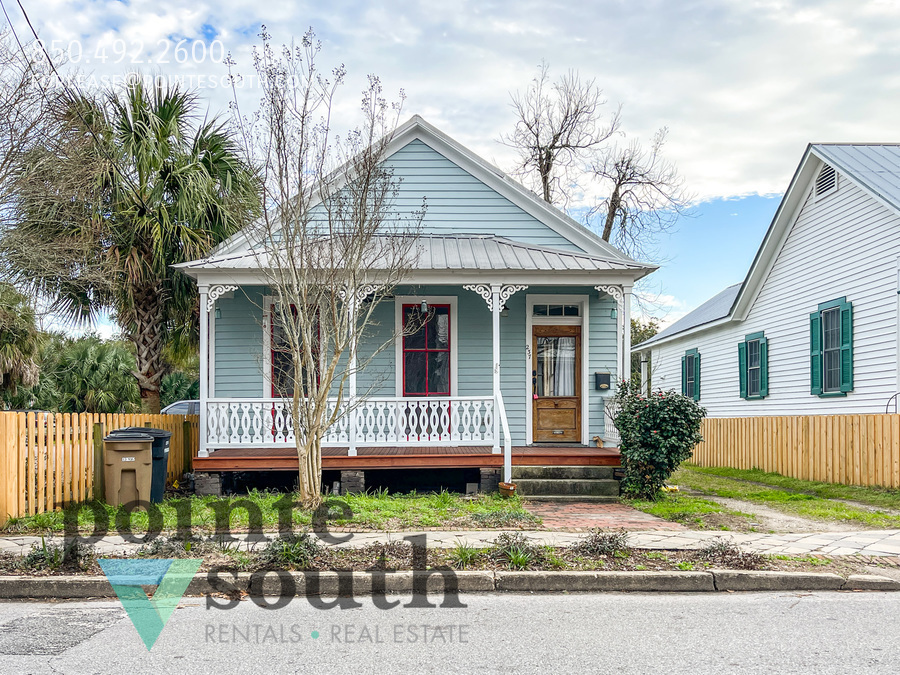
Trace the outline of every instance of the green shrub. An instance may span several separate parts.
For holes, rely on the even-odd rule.
[[[457,569],[465,569],[476,561],[480,553],[479,549],[469,545],[462,541],[458,541],[453,549],[450,550],[450,556],[453,566]]]
[[[521,533],[502,533],[493,541],[490,553],[491,558],[498,562],[505,563],[512,569],[525,569],[532,563],[541,563],[544,559],[544,551],[536,544]]]
[[[628,536],[627,532],[623,530],[615,531],[605,531],[599,528],[593,528],[586,537],[572,547],[574,551],[580,554],[594,557],[603,555],[606,556],[628,551]]]
[[[765,567],[765,558],[760,554],[744,551],[732,541],[717,537],[699,549],[697,554],[699,558],[715,565],[736,569],[746,569],[753,570]]]
[[[29,552],[22,560],[22,567],[29,571],[58,571],[62,569],[74,571],[85,571],[95,556],[94,547],[78,542],[71,542],[67,544],[47,544],[42,536],[40,545],[34,544]]]
[[[625,474],[621,487],[625,494],[638,498],[655,500],[664,484],[681,463],[691,457],[693,449],[701,440],[700,424],[707,411],[692,400],[674,391],[659,391],[645,396],[623,381],[615,397],[616,412],[615,423],[621,438],[620,447],[621,459]]]
[[[527,569],[532,561],[532,554],[530,551],[517,548],[514,547],[508,551],[508,562],[510,569],[521,570]]]
[[[308,569],[313,567],[315,559],[323,554],[323,548],[319,541],[306,532],[300,533],[288,533],[282,534],[268,544],[260,553],[260,561],[265,567],[274,568],[290,567]]]

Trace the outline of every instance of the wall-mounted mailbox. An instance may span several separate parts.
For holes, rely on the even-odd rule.
[[[598,391],[607,391],[610,389],[611,381],[611,374],[607,373],[595,372],[595,389]]]

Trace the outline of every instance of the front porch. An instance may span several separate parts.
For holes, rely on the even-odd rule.
[[[481,284],[404,286],[381,305],[359,348],[367,366],[358,369],[355,358],[346,366],[350,374],[343,398],[331,398],[327,414],[336,419],[323,439],[324,468],[502,467],[504,480],[510,480],[515,464],[584,465],[609,462],[610,454],[593,447],[598,438],[611,447],[618,443],[607,405],[617,377],[628,372],[627,346],[628,294],[618,286],[549,286],[545,278],[542,285]],[[207,308],[208,325],[201,325],[201,438],[197,469],[203,471],[285,470],[297,467],[290,398],[281,398],[271,298],[262,286],[214,287],[207,292],[201,285],[201,300]],[[415,334],[404,331],[410,315],[429,317]],[[393,342],[374,361],[367,356],[385,341]]]
[[[462,446],[388,446],[359,448],[355,454],[350,454],[348,447],[324,447],[322,461],[324,470],[363,470],[413,468],[449,469],[454,468],[502,468],[503,456],[492,452],[483,446]],[[247,448],[223,448],[205,457],[194,458],[194,470],[202,472],[239,471],[298,471],[297,451],[290,447]],[[619,466],[619,449],[579,446],[513,446],[510,451],[512,465],[517,466]]]

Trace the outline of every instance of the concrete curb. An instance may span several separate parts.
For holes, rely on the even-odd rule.
[[[846,580],[836,574],[721,570],[693,572],[596,572],[464,571],[437,570],[428,572],[409,571],[376,573],[364,572],[293,572],[221,573],[217,576],[195,575],[184,596],[204,596],[210,593],[235,593],[272,597],[359,596],[425,592],[432,594],[455,591],[459,593],[659,592],[792,591],[900,591],[900,582],[886,577],[874,575],[852,575]],[[0,576],[0,600],[116,598],[115,593],[105,576],[66,576],[48,577]]]

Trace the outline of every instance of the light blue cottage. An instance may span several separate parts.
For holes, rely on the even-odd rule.
[[[343,469],[402,465],[398,457],[413,456],[416,466],[498,466],[501,453],[507,470],[518,450],[552,444],[569,448],[589,446],[613,434],[605,415],[605,403],[619,379],[630,375],[630,297],[635,282],[656,268],[630,258],[416,115],[395,131],[386,157],[400,183],[398,203],[415,208],[427,199],[418,263],[391,300],[379,305],[377,321],[387,336],[397,334],[407,313],[425,305],[440,324],[434,343],[401,336],[351,383],[350,399],[366,391],[366,397],[327,439],[325,461]],[[294,446],[289,428],[279,428],[283,403],[274,396],[270,312],[264,276],[244,259],[253,255],[239,236],[219,247],[209,258],[180,266],[197,280],[204,319],[201,323],[201,431],[199,463],[209,470],[239,467],[237,456],[263,458],[269,448],[269,468],[286,468],[274,449]],[[418,414],[423,424],[411,423]]]

